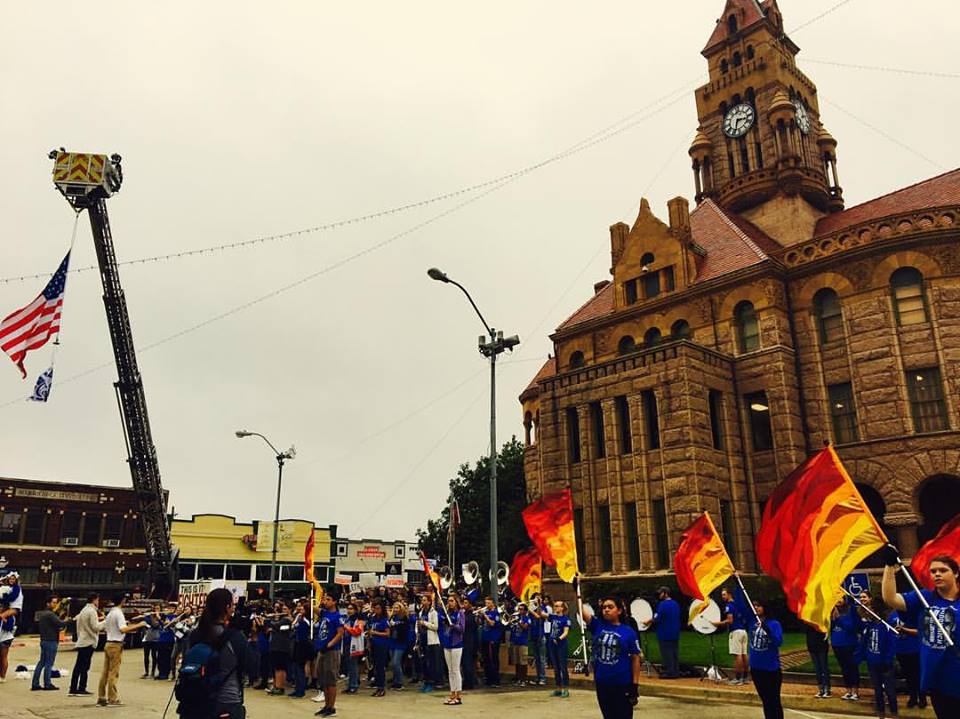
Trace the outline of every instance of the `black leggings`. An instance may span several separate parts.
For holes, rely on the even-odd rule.
[[[151,658],[152,660],[154,673],[157,671],[157,643],[153,641],[145,641],[142,643],[144,667],[144,675],[151,676]]]
[[[945,694],[939,691],[934,691],[930,693],[931,702],[937,719],[955,719],[960,716],[960,697]]]
[[[751,668],[754,685],[763,705],[764,719],[784,719],[784,714],[781,702],[782,671],[779,669],[772,671]]]
[[[616,685],[597,683],[596,688],[597,699],[603,719],[631,719],[633,715],[633,707],[627,697],[627,692],[631,685]]]
[[[834,652],[836,656],[842,672],[844,682],[844,686],[848,688],[859,689],[860,683],[860,678],[859,667],[855,657],[856,647],[840,647],[834,646]]]
[[[894,667],[890,664],[868,664],[868,669],[875,693],[875,707],[879,716],[883,716],[885,712],[885,704],[889,706],[891,715],[895,717],[898,713],[898,708],[896,696],[896,677]]]

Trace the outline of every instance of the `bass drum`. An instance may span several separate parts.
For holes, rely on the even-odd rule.
[[[631,616],[637,623],[638,627],[641,632],[648,630],[650,625],[643,623],[650,622],[653,618],[653,610],[650,604],[647,600],[640,598],[636,598],[631,602],[629,607]]]
[[[706,635],[715,633],[718,628],[712,623],[721,621],[721,612],[719,607],[711,598],[704,602],[700,600],[695,600],[691,603],[689,611],[689,623],[697,632]]]

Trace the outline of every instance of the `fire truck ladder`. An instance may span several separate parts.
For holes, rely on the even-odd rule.
[[[114,385],[123,427],[130,471],[138,503],[141,525],[145,541],[152,596],[165,597],[177,591],[176,571],[156,450],[152,438],[141,374],[138,367],[125,295],[121,286],[105,199],[119,190],[122,180],[119,154],[110,156],[70,153],[61,150],[50,152],[51,159],[55,159],[54,179],[56,186],[77,211],[87,210],[91,226],[103,290],[103,298],[119,380]]]

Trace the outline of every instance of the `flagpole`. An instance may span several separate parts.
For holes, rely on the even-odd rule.
[[[310,595],[310,638],[312,642],[314,635],[314,626],[315,620],[314,616],[315,608],[315,603],[314,599],[315,591],[314,586],[311,582]]]
[[[943,635],[946,642],[950,648],[954,648],[955,644],[950,634],[945,628],[937,616],[932,610],[926,598],[920,588],[917,584],[908,568],[902,561],[897,552],[897,561],[899,568],[906,577],[923,605],[925,611]],[[892,547],[894,545],[887,545]]]
[[[583,603],[580,582],[580,575],[576,574],[574,580],[574,584],[576,592],[578,607],[578,620],[581,630],[581,646],[583,654],[584,665],[584,675],[589,677],[589,659],[587,653],[585,637],[586,628],[583,616]]]
[[[880,622],[890,631],[896,634],[899,634],[897,630],[879,616],[868,607],[863,604],[860,600],[845,587],[842,587],[844,593],[848,596],[865,611],[875,619]]]
[[[763,624],[759,617],[757,613],[754,605],[746,589],[738,572],[735,572],[734,575],[738,584],[746,599],[757,621],[758,625]]]

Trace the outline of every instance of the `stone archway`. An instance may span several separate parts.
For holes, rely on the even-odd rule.
[[[893,536],[891,529],[886,523],[887,505],[880,493],[870,485],[856,482],[856,486],[872,515],[875,517],[884,533],[889,537]],[[876,552],[861,563],[861,566],[871,568],[878,568],[883,566],[883,560],[880,552]]]
[[[917,488],[917,501],[920,518],[920,524],[918,532],[919,540],[921,544],[933,538],[945,523],[960,513],[960,477],[946,474],[939,474],[927,478]]]

